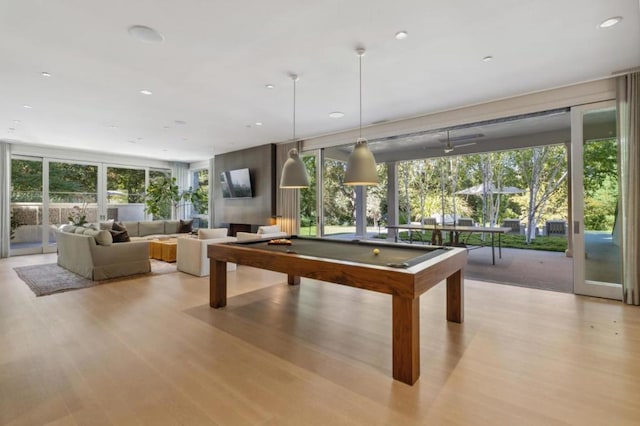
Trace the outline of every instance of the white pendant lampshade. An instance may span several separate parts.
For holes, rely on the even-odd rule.
[[[290,149],[288,152],[289,157],[283,166],[280,184],[280,188],[286,189],[305,188],[309,186],[309,178],[305,166],[300,157],[297,149]],[[293,141],[296,141],[295,129],[296,107],[296,83],[298,79],[298,75],[292,74],[290,76],[293,81]]]
[[[361,47],[356,49],[356,53],[359,57],[360,85],[360,114],[359,137],[356,142],[353,150],[348,159],[344,182],[344,185],[352,186],[365,185],[376,185],[378,181],[377,171],[375,159],[368,146],[367,140],[362,137],[362,57],[365,53],[365,49]]]
[[[347,169],[345,175],[344,184],[352,186],[361,185],[375,185],[378,183],[378,179],[375,159],[368,147],[367,139],[362,138],[358,138],[353,151],[348,158]]]
[[[281,175],[280,188],[304,188],[309,186],[309,178],[304,164],[299,156],[297,149],[290,149],[288,153],[289,157],[284,164]]]

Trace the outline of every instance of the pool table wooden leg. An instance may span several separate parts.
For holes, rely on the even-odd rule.
[[[393,315],[393,378],[407,384],[412,385],[416,382],[420,374],[419,319],[419,298],[409,298],[393,295],[392,315]]]
[[[288,284],[291,285],[299,285],[300,283],[300,276],[290,275],[288,275]]]
[[[462,323],[464,320],[464,296],[463,273],[462,268],[447,278],[447,320],[453,322]]]
[[[210,306],[214,308],[220,308],[226,306],[227,299],[226,295],[227,291],[227,262],[219,261],[210,258]]]

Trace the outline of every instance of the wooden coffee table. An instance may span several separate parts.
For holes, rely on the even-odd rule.
[[[149,241],[149,246],[150,258],[160,260],[167,262],[176,262],[177,244],[177,239],[171,238],[172,239],[160,240],[153,240]]]

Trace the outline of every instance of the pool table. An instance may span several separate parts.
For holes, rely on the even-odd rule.
[[[219,308],[226,306],[226,263],[230,262],[285,273],[290,285],[297,285],[303,277],[384,293],[392,295],[392,332],[393,378],[413,386],[420,373],[419,314],[419,296],[445,279],[447,283],[447,321],[463,323],[463,269],[467,259],[467,252],[464,248],[429,246],[417,246],[380,242],[291,237],[291,245],[271,245],[265,240],[256,240],[208,245],[208,255],[210,262],[210,307]]]

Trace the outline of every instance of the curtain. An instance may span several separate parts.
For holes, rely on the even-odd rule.
[[[4,258],[9,257],[10,239],[10,195],[11,165],[10,144],[5,142],[0,142],[0,258]]]
[[[618,77],[617,92],[618,134],[620,145],[620,195],[622,215],[622,265],[623,299],[626,304],[640,305],[640,142],[640,72]]]
[[[277,185],[277,201],[276,222],[281,226],[281,230],[291,235],[297,235],[299,232],[299,189],[280,189],[279,187],[282,170],[285,162],[288,158],[288,151],[293,148],[297,148],[300,153],[301,143],[297,142],[291,142],[293,143],[277,145],[277,150],[276,154],[277,160],[276,187]]]
[[[215,168],[214,163],[215,157],[209,158],[209,178],[208,209],[208,213],[209,217],[208,219],[209,227],[211,228],[215,227],[216,220],[214,212],[214,193],[215,179],[217,176],[215,173]]]
[[[176,183],[178,186],[180,193],[183,191],[188,189],[190,185],[189,178],[189,166],[187,163],[173,162],[172,161],[171,166],[172,177],[176,177]],[[185,205],[181,200],[179,207],[177,211],[177,217],[173,218],[175,220],[183,218],[187,218],[191,217],[192,211],[191,205]]]

